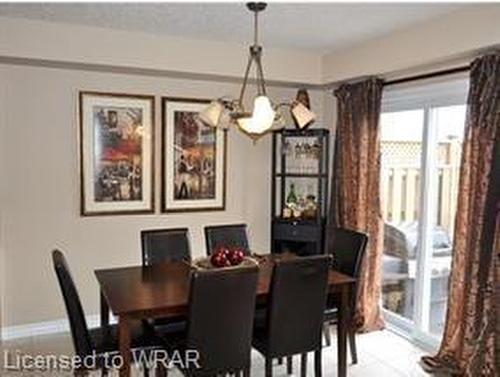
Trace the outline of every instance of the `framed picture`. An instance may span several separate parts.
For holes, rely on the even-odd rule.
[[[216,129],[203,124],[196,115],[210,102],[206,100],[179,98],[162,98],[162,122],[163,126],[162,143],[162,212],[171,212],[202,211],[225,210],[226,161],[226,130]]]
[[[80,168],[81,202],[81,214],[85,216],[96,215],[137,214],[152,213],[154,209],[154,96],[88,92],[79,92]]]

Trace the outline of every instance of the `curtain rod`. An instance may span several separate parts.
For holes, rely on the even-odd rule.
[[[426,79],[458,73],[463,72],[470,70],[471,65],[470,65],[456,67],[448,69],[433,72],[412,76],[405,77],[392,80],[384,81],[383,86],[389,86],[409,82],[421,80]]]

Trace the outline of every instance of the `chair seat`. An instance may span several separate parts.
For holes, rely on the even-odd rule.
[[[315,351],[318,347],[316,345],[312,345],[307,349],[296,349],[294,343],[282,344],[280,348],[284,350],[290,350],[287,352],[278,352],[270,350],[269,345],[270,338],[267,326],[265,324],[262,326],[254,325],[253,337],[252,342],[252,347],[267,357],[276,358],[284,357],[302,353],[307,352]]]
[[[172,332],[162,335],[163,346],[169,355],[178,352],[179,354],[183,354],[188,350],[187,343],[187,335],[185,331],[180,331],[176,332]],[[214,376],[220,375],[219,371],[212,371],[193,369],[188,369],[184,368],[180,365],[175,366],[183,375],[192,377],[195,376],[213,377]],[[224,373],[221,374],[225,375]]]
[[[161,324],[154,324],[154,330],[158,335],[162,335],[164,336],[169,334],[173,334],[186,331],[185,330],[187,325],[187,321],[181,321],[177,322],[169,322]]]
[[[161,338],[163,346],[167,351],[177,350],[181,352],[187,349],[186,341],[187,337],[187,334],[185,330],[175,332],[171,331],[172,332],[156,332]]]
[[[187,334],[185,329],[180,331],[175,331],[159,332],[157,331],[161,331],[162,327],[157,327],[159,328],[155,328],[158,334],[162,338],[163,347],[169,355],[177,352],[183,355],[187,350]],[[180,366],[176,366],[179,371],[184,375],[189,376],[202,376],[211,377],[216,376],[221,374],[225,375],[225,373],[218,370],[211,371],[209,370],[187,369]],[[239,370],[235,370],[230,372],[235,374]]]
[[[187,325],[187,319],[183,316],[172,318],[160,318],[149,320],[144,320],[145,324],[149,327],[149,329],[155,333],[160,336],[164,336],[169,333],[174,333],[181,332],[185,330]]]
[[[131,359],[133,363],[136,360],[142,360],[147,363],[153,360],[152,354],[155,350],[162,349],[163,344],[160,338],[150,331],[147,327],[140,324],[134,324],[131,328]],[[119,352],[118,331],[118,326],[114,325],[109,325],[103,328],[97,328],[89,330],[89,334],[93,343],[96,356],[96,368],[107,368],[106,362],[109,363],[106,358],[105,354],[116,354]],[[146,365],[148,369],[152,365]]]
[[[328,322],[336,322],[338,319],[338,308],[334,307],[332,308],[327,308],[324,313],[324,320]]]
[[[118,325],[109,325],[105,327],[101,327],[89,330],[90,335],[96,354],[101,355],[99,354],[118,352],[119,348],[118,337]],[[137,349],[156,349],[161,347],[162,343],[161,339],[145,326],[140,323],[131,325],[131,348],[133,353]]]

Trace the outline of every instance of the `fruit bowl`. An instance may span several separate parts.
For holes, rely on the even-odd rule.
[[[241,262],[237,265],[229,265],[221,267],[215,266],[211,262],[210,258],[202,258],[192,261],[192,265],[195,269],[202,270],[231,269],[246,268],[258,266],[258,264],[252,257],[245,256]]]

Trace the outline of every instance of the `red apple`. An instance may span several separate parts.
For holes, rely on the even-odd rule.
[[[224,246],[218,246],[214,251],[210,259],[213,266],[217,267],[221,267],[230,266],[230,262],[228,258],[230,252],[228,248]]]
[[[240,248],[235,248],[233,249],[232,249],[228,256],[229,261],[231,265],[235,266],[240,264],[243,260],[245,255],[244,250]]]
[[[219,245],[221,246],[217,246],[214,251],[214,254],[221,253],[226,255],[227,258],[230,253],[230,252],[229,248],[223,245]]]
[[[228,258],[227,257],[225,253],[221,252],[216,252],[214,253],[213,253],[210,259],[211,264],[215,267],[224,267],[229,264]]]

